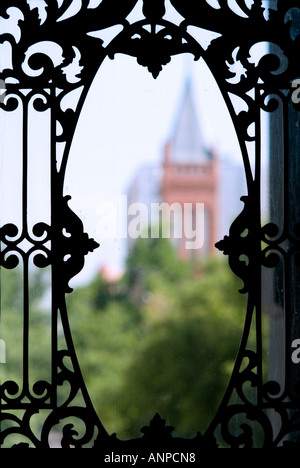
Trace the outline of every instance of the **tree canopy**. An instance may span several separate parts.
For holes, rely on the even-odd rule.
[[[99,276],[88,286],[74,292],[69,299],[69,310],[75,344],[85,379],[98,413],[108,431],[115,432],[122,438],[138,437],[140,429],[150,421],[157,412],[172,425],[180,436],[193,437],[200,430],[204,430],[212,419],[224,394],[239,346],[246,307],[246,298],[238,293],[241,286],[238,279],[234,276],[223,258],[212,258],[187,262],[179,259],[168,240],[161,239],[138,239],[128,258],[124,278],[118,283],[110,284]]]
[[[76,350],[87,387],[99,417],[109,433],[116,433],[120,439],[139,438],[141,428],[147,425],[157,412],[176,430],[174,434],[180,437],[194,437],[198,431],[203,432],[214,417],[227,386],[239,346],[243,328],[247,297],[238,292],[241,288],[240,280],[232,273],[225,258],[216,257],[204,259],[180,260],[167,239],[138,239],[128,257],[124,276],[118,282],[109,282],[99,273],[90,284],[76,290],[67,297],[69,317]],[[0,364],[1,382],[11,379],[21,383],[22,378],[23,306],[23,282],[21,270],[1,270],[1,338],[6,343],[7,364]],[[51,380],[51,308],[46,300],[51,282],[51,269],[43,273],[39,270],[30,274],[30,337],[29,347],[30,381],[31,386],[39,380]]]

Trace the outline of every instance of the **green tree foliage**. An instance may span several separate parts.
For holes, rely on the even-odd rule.
[[[118,283],[109,283],[99,274],[92,283],[76,290],[68,296],[68,308],[71,327],[75,345],[83,374],[98,415],[109,433],[117,433],[120,438],[140,437],[140,429],[148,424],[156,412],[176,428],[177,436],[192,437],[199,431],[203,431],[212,419],[224,394],[238,349],[243,327],[246,308],[246,297],[238,293],[242,285],[229,268],[226,259],[217,257],[204,260],[181,261],[167,239],[138,239],[128,258],[124,277]],[[23,309],[23,276],[21,270],[1,270],[1,331],[0,338],[5,340],[7,349],[7,364],[0,364],[1,381],[12,379],[22,382]],[[51,271],[46,276],[36,273],[30,276],[30,381],[32,385],[38,380],[51,380],[51,308],[45,308],[47,293],[51,284]]]
[[[108,431],[117,432],[120,438],[138,437],[140,428],[147,424],[157,412],[176,428],[178,435],[191,437],[208,425],[216,411],[226,388],[240,342],[246,307],[246,298],[238,293],[241,285],[238,279],[233,275],[225,259],[213,258],[203,261],[196,260],[189,262],[180,261],[167,239],[139,239],[128,258],[125,277],[117,284],[106,283],[100,276],[90,285],[75,292],[70,297],[70,316],[76,348],[87,385],[99,415]]]
[[[5,363],[0,364],[0,381],[13,380],[20,384],[22,383],[23,376],[24,314],[24,299],[23,290],[24,282],[22,269],[18,268],[14,270],[6,270],[2,267],[0,279],[1,304],[0,329],[0,337],[5,343],[6,359]],[[29,318],[29,347],[28,351],[29,361],[29,376],[30,384],[32,385],[39,380],[45,380],[50,381],[51,375],[51,331],[50,327],[51,319],[50,304],[45,299],[50,283],[47,278],[45,272],[37,270],[29,272],[29,289],[28,294]]]

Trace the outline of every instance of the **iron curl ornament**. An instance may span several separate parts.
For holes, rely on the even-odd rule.
[[[0,70],[0,78],[5,84],[5,97],[0,100],[0,110],[7,114],[20,110],[23,117],[23,133],[22,224],[21,229],[12,222],[0,227],[1,252],[0,264],[3,269],[14,269],[21,263],[23,267],[24,307],[23,384],[12,381],[2,382],[0,386],[0,444],[5,446],[12,435],[17,434],[22,440],[17,447],[49,448],[51,431],[60,424],[61,430],[60,444],[64,448],[94,447],[103,452],[128,453],[134,449],[146,454],[161,447],[170,452],[182,450],[195,452],[220,446],[250,448],[254,446],[254,427],[259,428],[262,446],[272,448],[298,444],[300,429],[300,379],[289,359],[291,342],[300,332],[300,325],[295,308],[297,294],[292,279],[298,272],[300,264],[300,216],[298,198],[300,177],[297,161],[299,150],[299,100],[292,99],[295,91],[292,85],[299,78],[300,22],[299,0],[142,0],[39,0],[0,0],[0,46],[8,54]],[[100,246],[84,232],[83,223],[71,209],[64,194],[64,182],[73,135],[87,95],[96,74],[107,56],[112,59],[119,53],[132,56],[156,78],[176,54],[191,53],[196,60],[203,58],[217,82],[230,113],[239,141],[245,169],[248,193],[243,197],[244,209],[231,226],[228,236],[216,246],[228,256],[231,269],[245,283],[240,293],[249,294],[243,334],[234,369],[222,403],[207,431],[190,440],[172,438],[172,430],[158,414],[144,430],[142,438],[125,442],[107,433],[93,407],[81,373],[72,339],[66,305],[66,295],[72,292],[68,282],[84,267],[85,256]],[[28,376],[29,305],[28,296],[28,271],[30,258],[39,269],[51,267],[52,277],[51,358],[51,381],[36,381],[31,388]],[[51,223],[39,222],[30,229],[27,218],[28,204],[28,107],[33,105],[36,112],[50,112]],[[262,365],[262,271],[271,271],[283,261],[285,312],[286,321],[284,349],[287,356],[284,383],[264,379]],[[279,226],[275,221],[263,226],[261,215],[261,111],[273,116],[280,107],[282,120],[280,127],[283,152],[279,171],[283,179],[282,197],[284,208],[284,218]],[[193,35],[191,27],[211,33],[211,42],[202,45]],[[105,47],[100,32],[116,26],[122,28]],[[40,434],[34,431],[32,421],[36,415],[45,411],[45,419]],[[78,101],[75,109],[61,105],[64,99],[77,90]],[[248,349],[249,332],[253,326],[256,332],[256,349]],[[172,7],[183,19],[175,24],[169,20],[167,13]],[[243,112],[236,111],[233,96],[245,103]],[[67,383],[70,391],[63,401],[59,397],[60,389]],[[135,8],[140,8],[140,20],[132,21],[130,15]],[[58,338],[58,325],[62,326],[65,339],[63,348]],[[248,143],[255,143],[255,161],[251,160]],[[256,394],[251,400],[245,389],[248,384]],[[58,159],[57,150],[59,144],[65,145],[63,155]],[[233,422],[238,420],[238,428],[233,431]],[[232,403],[233,396],[238,396],[239,403]],[[271,421],[275,413],[277,425]]]

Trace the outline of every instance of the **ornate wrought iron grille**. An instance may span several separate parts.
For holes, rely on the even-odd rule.
[[[253,447],[256,427],[262,432],[262,447],[275,447],[298,443],[300,430],[300,375],[291,358],[292,343],[300,337],[299,304],[300,232],[299,191],[299,103],[297,87],[299,75],[300,13],[298,0],[251,1],[243,0],[169,0],[142,0],[141,4],[143,19],[132,23],[127,19],[139,0],[104,0],[100,1],[44,0],[37,2],[22,0],[2,0],[0,7],[0,44],[6,44],[11,54],[11,63],[1,68],[1,76],[7,92],[1,99],[0,108],[6,114],[21,111],[23,116],[22,179],[22,229],[13,223],[2,224],[0,232],[1,247],[0,262],[2,269],[14,270],[21,263],[23,270],[23,385],[13,381],[2,382],[0,388],[0,445],[4,444],[13,433],[22,436],[21,447],[48,448],[50,432],[60,422],[62,429],[61,444],[63,448],[92,446],[104,452],[128,453],[134,450],[154,451],[163,444],[165,450],[187,450],[195,452],[204,447]],[[78,365],[69,325],[65,299],[70,292],[69,281],[83,268],[86,255],[99,246],[84,233],[83,223],[68,205],[69,199],[63,196],[64,180],[72,140],[80,113],[96,73],[106,57],[114,58],[116,52],[132,56],[156,78],[175,54],[192,53],[197,61],[202,56],[215,77],[227,105],[239,139],[249,192],[243,197],[245,208],[231,226],[229,236],[216,245],[228,256],[231,269],[245,282],[241,294],[248,294],[248,306],[245,312],[245,326],[233,373],[219,410],[207,431],[190,440],[172,438],[172,429],[157,415],[138,440],[123,442],[108,434],[94,411]],[[31,389],[28,373],[29,320],[28,278],[29,259],[39,270],[50,266],[52,279],[51,354],[51,381],[36,381]],[[49,223],[39,222],[30,227],[28,221],[28,108],[32,105],[36,112],[50,112],[51,219]],[[282,348],[284,356],[284,374],[281,380],[264,381],[262,367],[262,276],[276,271],[278,263],[283,264],[280,292],[285,321]],[[274,190],[272,222],[263,225],[261,218],[261,111],[270,114],[271,148],[271,186]],[[189,26],[218,33],[205,50],[188,32]],[[121,31],[105,48],[102,41],[89,33],[121,24]],[[66,109],[61,105],[64,98],[77,89],[80,97],[76,110]],[[165,19],[166,8],[172,5],[183,18],[179,25]],[[32,418],[43,411],[45,415],[42,431],[38,436],[32,428]],[[246,111],[236,113],[230,96],[236,96],[245,103]],[[256,350],[250,350],[247,345],[251,326],[256,329]],[[60,387],[67,382],[70,389],[68,397],[62,402],[59,398]],[[250,384],[256,394],[255,400],[250,400],[244,390],[244,384]],[[251,163],[247,145],[250,141],[255,143],[255,161]],[[252,58],[258,45],[266,45],[266,49],[256,61]],[[62,324],[65,340],[64,348],[58,341],[58,324]],[[57,147],[62,142],[65,146],[62,159],[57,158]],[[237,431],[232,429],[232,422],[239,415],[242,419]],[[69,73],[69,65],[78,65],[76,77]],[[278,204],[283,207],[283,219],[278,216]],[[232,404],[231,397],[238,394],[240,402]],[[77,405],[77,396],[81,395],[82,405]],[[77,429],[74,421],[81,422],[81,430]],[[250,135],[249,128],[254,125],[256,131]],[[280,184],[280,196],[274,193]],[[67,357],[72,362],[71,367],[66,365]],[[58,123],[62,131],[57,133]]]

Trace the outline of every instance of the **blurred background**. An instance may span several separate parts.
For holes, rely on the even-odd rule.
[[[243,208],[240,197],[247,194],[244,169],[237,139],[229,113],[213,77],[203,61],[195,62],[190,56],[175,57],[155,81],[144,68],[136,68],[135,59],[118,56],[114,62],[105,62],[92,87],[80,120],[71,151],[65,186],[68,194],[73,195],[69,205],[83,220],[88,233],[100,244],[100,248],[87,258],[85,269],[73,280],[74,293],[67,298],[74,339],[87,385],[101,419],[109,432],[116,432],[122,438],[138,437],[141,429],[158,412],[174,427],[178,436],[191,437],[207,428],[217,410],[227,386],[239,345],[243,328],[247,297],[238,294],[243,284],[232,274],[225,258],[215,249],[215,243],[229,233],[230,225]],[[163,222],[163,217],[151,218],[152,203],[192,204],[191,222],[193,227],[204,232],[204,244],[197,250],[186,250],[186,237],[176,237],[176,215],[167,213],[171,225],[170,238],[151,238],[151,227]],[[204,203],[203,225],[197,222],[196,203]],[[140,238],[132,239],[129,234],[129,225],[134,222]],[[130,207],[138,203],[147,208],[146,212],[138,208],[130,213]],[[266,169],[262,183],[266,191],[268,183]],[[254,149],[249,147],[250,160],[254,160]],[[113,237],[107,225],[115,227]]]
[[[174,57],[156,80],[132,58],[118,55],[114,61],[106,60],[95,78],[79,120],[71,149],[65,182],[65,195],[71,195],[70,207],[83,220],[85,231],[101,245],[98,249],[87,257],[84,269],[70,284],[74,290],[67,298],[69,316],[76,350],[89,393],[99,416],[107,431],[125,439],[137,437],[157,412],[176,428],[175,436],[192,437],[205,430],[215,414],[229,381],[243,329],[247,298],[238,293],[243,284],[231,272],[226,259],[215,249],[215,243],[229,233],[230,225],[243,208],[240,198],[247,193],[244,170],[237,138],[228,110],[214,79],[203,60],[196,62],[189,56]],[[51,375],[51,301],[49,291],[51,284],[51,267],[41,271],[30,265],[30,381],[49,380]],[[15,270],[1,270],[1,337],[6,344],[6,361],[0,365],[1,380],[22,380],[22,267]],[[37,115],[32,108],[31,123],[29,182],[33,188],[29,195],[31,223],[49,220],[49,112]],[[13,115],[0,114],[5,136],[1,143],[1,224],[12,222],[20,226],[20,131],[18,134],[20,115],[17,110]],[[148,216],[154,203],[183,207],[187,202],[190,206],[189,221],[195,238],[178,237],[178,218],[167,210],[155,218]],[[263,210],[267,218],[268,163],[265,159],[263,174]],[[200,248],[187,250],[187,240],[195,240],[199,230],[205,235]],[[165,215],[170,224],[170,238],[161,235]],[[204,204],[204,216],[197,218],[196,203]],[[128,234],[133,223],[140,234],[134,238]],[[250,163],[254,163],[254,148],[249,145]],[[137,204],[146,208],[145,212],[130,208]],[[37,170],[44,174],[37,185]],[[160,235],[151,237],[153,226]]]

